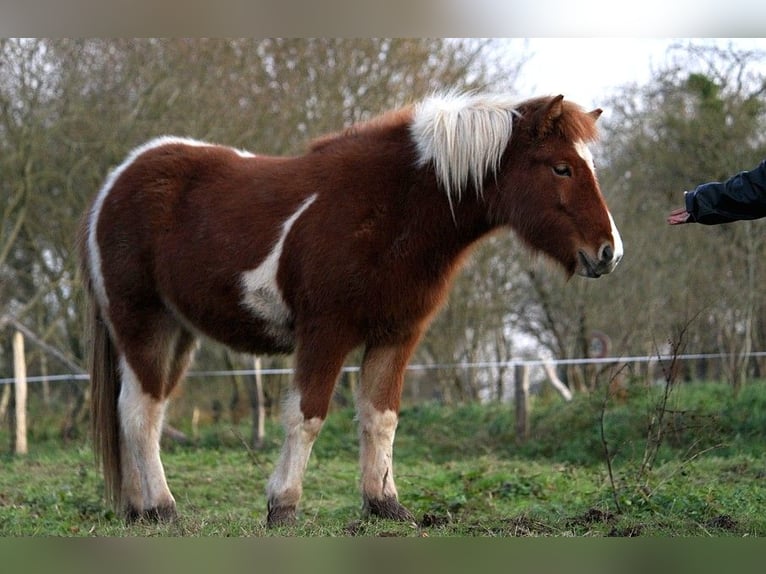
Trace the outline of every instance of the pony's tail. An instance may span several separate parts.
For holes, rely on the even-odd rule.
[[[120,389],[120,377],[117,351],[95,295],[89,263],[87,236],[88,227],[87,222],[81,226],[80,245],[80,255],[86,298],[86,340],[89,351],[88,367],[90,378],[91,433],[96,463],[102,465],[105,487],[105,498],[117,511],[122,507],[121,494],[122,473],[120,451],[118,400]]]

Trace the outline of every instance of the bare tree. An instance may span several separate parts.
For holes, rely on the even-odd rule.
[[[607,164],[601,171],[603,186],[631,248],[623,263],[623,272],[606,286],[597,285],[596,305],[589,305],[589,313],[611,324],[612,333],[629,334],[626,352],[643,352],[688,316],[701,315],[687,334],[688,347],[698,352],[723,352],[731,355],[725,375],[737,388],[753,363],[743,359],[760,336],[754,325],[763,324],[759,287],[764,282],[764,245],[758,222],[708,227],[691,225],[681,230],[664,225],[664,214],[682,202],[683,191],[706,181],[721,181],[735,172],[753,167],[766,156],[764,78],[756,72],[754,64],[765,59],[763,54],[680,45],[674,52],[676,63],[658,73],[650,84],[641,89],[633,87],[613,102],[612,122],[606,126],[604,153]],[[698,374],[705,376],[706,363],[702,363]]]

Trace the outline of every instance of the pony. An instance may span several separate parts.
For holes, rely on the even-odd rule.
[[[162,136],[135,149],[109,175],[83,218],[80,234],[80,258],[90,306],[89,348],[94,452],[103,470],[106,499],[128,519],[168,520],[177,517],[176,502],[168,486],[160,455],[160,436],[169,395],[185,376],[200,337],[210,338],[238,351],[253,354],[294,353],[294,377],[281,411],[285,436],[281,453],[266,486],[268,526],[295,523],[307,461],[328,412],[333,389],[348,353],[363,346],[360,382],[355,398],[359,440],[363,515],[410,521],[414,516],[399,500],[393,472],[393,448],[405,368],[424,331],[446,297],[452,279],[474,244],[498,228],[510,228],[531,250],[557,262],[566,275],[596,278],[613,271],[623,255],[623,243],[601,193],[588,143],[597,139],[596,121],[602,109],[589,112],[559,94],[519,102],[504,94],[448,93],[435,95],[314,141],[303,154],[290,157],[260,155],[190,139]]]

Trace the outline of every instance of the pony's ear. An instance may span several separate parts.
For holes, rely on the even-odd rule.
[[[563,95],[559,95],[552,98],[541,111],[540,117],[541,119],[539,126],[539,136],[546,136],[551,130],[556,121],[563,114]]]
[[[601,108],[597,108],[587,113],[595,122],[603,112]]]

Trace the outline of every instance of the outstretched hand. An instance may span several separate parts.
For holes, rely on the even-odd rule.
[[[685,207],[675,209],[668,215],[667,220],[668,225],[676,225],[688,223],[690,215],[687,211]]]

